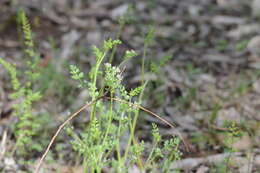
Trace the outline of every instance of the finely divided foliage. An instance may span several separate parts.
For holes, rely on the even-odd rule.
[[[135,97],[142,93],[145,89],[145,85],[142,85],[128,92],[122,84],[123,76],[119,67],[113,66],[109,63],[104,63],[105,57],[114,46],[121,43],[119,40],[108,39],[108,40],[104,42],[103,51],[96,47],[92,48],[96,57],[96,64],[91,71],[90,80],[86,83],[85,87],[93,98],[96,98],[106,92],[110,94],[106,99],[100,100],[92,107],[91,114],[92,115],[90,125],[86,127],[83,133],[79,135],[75,134],[70,128],[69,133],[74,139],[72,142],[73,148],[81,154],[83,158],[83,163],[85,172],[92,172],[94,171],[101,172],[102,167],[112,165],[113,172],[127,172],[127,170],[135,164],[139,166],[143,171],[151,169],[161,169],[165,172],[169,172],[169,164],[174,160],[180,159],[181,154],[178,149],[180,141],[175,138],[163,142],[159,133],[159,130],[155,124],[153,124],[152,134],[154,138],[154,145],[147,160],[144,162],[142,158],[146,149],[144,141],[139,142],[135,137],[134,131],[139,113],[139,108],[127,103],[136,100]],[[79,82],[80,86],[82,86],[83,74],[74,64],[70,69],[71,77]],[[124,58],[127,59],[131,58],[137,55],[133,50],[129,51],[126,51]],[[123,100],[126,102],[116,102],[112,98],[115,97]],[[162,162],[163,167],[156,163],[158,159],[163,161]],[[164,155],[168,155],[170,159],[165,159]],[[128,145],[122,145],[127,141]],[[97,81],[103,81],[98,84]],[[134,103],[137,105],[140,103],[136,102]],[[171,148],[176,148],[173,150],[169,149]],[[112,156],[116,153],[116,157]],[[99,71],[100,68],[104,71]]]
[[[14,91],[11,95],[11,100],[20,100],[15,104],[13,105],[14,113],[18,118],[18,122],[13,125],[15,133],[16,139],[16,144],[13,149],[13,152],[24,155],[29,154],[26,152],[37,150],[39,151],[43,148],[39,144],[33,141],[33,136],[36,136],[41,128],[39,117],[35,116],[33,110],[33,103],[37,101],[41,98],[41,93],[32,85],[36,82],[40,75],[39,71],[36,70],[37,64],[37,57],[36,53],[33,49],[34,47],[30,25],[26,16],[23,11],[19,11],[18,16],[18,21],[21,23],[23,35],[24,36],[25,52],[28,57],[27,65],[27,70],[24,72],[16,69],[15,65],[13,65],[2,58],[0,58],[0,64],[2,64],[8,72],[10,74],[12,83],[12,87]],[[18,80],[17,73],[24,77],[23,83]]]

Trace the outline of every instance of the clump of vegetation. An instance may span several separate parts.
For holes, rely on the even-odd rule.
[[[111,166],[114,173],[115,172],[126,172],[134,165],[138,165],[143,171],[153,169],[157,169],[164,170],[164,172],[169,172],[169,164],[174,160],[178,160],[181,155],[178,146],[180,141],[176,141],[176,138],[162,142],[157,126],[154,123],[152,133],[154,140],[154,144],[146,161],[143,158],[145,147],[144,141],[138,141],[135,136],[135,130],[139,114],[139,109],[140,101],[135,101],[137,96],[143,93],[146,85],[142,85],[128,92],[122,84],[123,76],[120,68],[104,62],[105,57],[114,46],[121,43],[119,40],[112,40],[110,39],[104,42],[102,49],[93,46],[93,51],[96,57],[96,65],[92,68],[89,80],[84,79],[87,75],[80,71],[76,66],[72,65],[70,67],[72,78],[78,81],[80,88],[87,89],[90,94],[91,100],[94,101],[99,97],[105,94],[104,99],[97,100],[93,105],[91,109],[90,121],[83,133],[77,135],[72,129],[74,128],[69,128],[68,132],[73,138],[72,144],[75,151],[77,151],[83,158],[83,163],[85,172],[100,172],[106,166]],[[128,60],[137,54],[132,50],[126,52],[125,56]],[[164,163],[161,165],[157,163],[160,159]],[[174,151],[169,148],[176,147]],[[164,157],[166,153],[169,157]],[[160,148],[163,143],[164,147]],[[112,156],[116,154],[116,158]],[[96,81],[103,81],[99,83]]]
[[[18,102],[13,105],[14,113],[18,118],[18,122],[13,125],[14,130],[16,138],[16,143],[12,151],[18,153],[16,154],[28,155],[29,152],[34,151],[41,151],[42,149],[41,145],[33,140],[33,137],[39,135],[39,132],[42,128],[42,118],[35,114],[33,110],[33,103],[37,102],[43,96],[37,89],[36,84],[41,74],[39,68],[38,63],[39,58],[37,54],[34,49],[34,45],[30,25],[24,11],[20,10],[18,14],[18,20],[21,25],[24,38],[23,37],[25,48],[25,54],[27,61],[27,67],[25,71],[19,70],[12,64],[8,62],[2,58],[0,58],[0,64],[7,70],[11,77],[11,81],[13,92],[11,95],[11,100],[18,100]],[[18,75],[23,77],[20,81],[18,78]]]

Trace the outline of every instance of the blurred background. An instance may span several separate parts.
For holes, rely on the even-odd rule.
[[[140,55],[125,64],[124,77],[124,83],[128,89],[139,86],[141,78],[141,58],[145,44],[145,37],[150,33],[154,34],[152,41],[147,47],[145,68],[146,72],[145,78],[151,80],[145,93],[143,105],[169,121],[177,124],[177,130],[182,134],[191,148],[190,152],[185,151],[182,145],[183,158],[204,158],[210,155],[224,153],[227,147],[225,140],[231,122],[235,122],[242,134],[237,141],[232,143],[232,148],[239,152],[248,152],[252,162],[239,158],[231,169],[235,172],[260,172],[260,157],[259,152],[260,136],[260,97],[260,0],[115,0],[0,0],[0,57],[12,62],[19,68],[23,69],[26,62],[24,58],[24,47],[21,41],[21,31],[18,26],[16,16],[19,9],[23,8],[28,16],[33,33],[33,37],[37,50],[41,56],[42,66],[47,68],[48,73],[42,78],[41,91],[45,93],[35,111],[51,116],[52,122],[46,125],[44,134],[47,140],[59,124],[72,112],[81,106],[87,100],[87,93],[77,88],[76,84],[69,77],[69,64],[75,64],[86,74],[95,62],[95,58],[92,52],[92,45],[102,46],[103,40],[110,38],[119,39],[123,42],[117,48],[112,64],[119,65],[126,50],[134,50]],[[16,117],[12,116],[12,102],[10,98],[11,87],[9,78],[4,68],[0,67],[0,135],[8,130],[8,140],[11,144],[13,139],[12,131],[9,125],[16,121]],[[148,141],[150,140],[151,123],[156,121],[163,136],[167,137],[174,131],[153,117],[144,114],[139,122],[137,132],[139,138]],[[66,137],[61,136],[53,153],[59,164],[73,164],[57,154],[61,147],[64,155],[71,159],[69,144],[65,142]],[[180,164],[179,168],[187,172],[194,172],[214,170],[219,173],[219,168],[212,168],[205,164],[194,159],[194,167],[190,164]],[[11,163],[0,157],[3,161],[0,165],[0,170],[10,164],[10,170],[16,172],[21,168],[13,157]],[[75,120],[74,124],[87,121],[84,117]]]

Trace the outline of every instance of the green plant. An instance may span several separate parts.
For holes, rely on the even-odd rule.
[[[228,41],[226,40],[219,40],[217,43],[217,50],[222,51],[223,51],[227,50],[228,46]]]
[[[103,167],[107,166],[111,166],[114,172],[127,172],[130,167],[135,164],[139,166],[140,169],[144,171],[150,167],[151,163],[155,164],[155,161],[158,156],[159,148],[159,144],[161,141],[157,126],[153,125],[152,133],[154,137],[154,146],[146,162],[143,162],[142,156],[145,148],[144,146],[144,142],[139,143],[135,136],[135,131],[139,114],[140,99],[146,84],[140,86],[129,91],[128,92],[122,84],[123,77],[120,68],[113,66],[109,63],[104,63],[106,55],[115,45],[120,44],[120,40],[110,40],[105,41],[102,50],[94,46],[93,51],[96,57],[96,64],[90,72],[89,80],[84,80],[87,76],[74,65],[70,66],[71,77],[79,82],[79,87],[88,90],[92,101],[94,101],[100,97],[104,98],[98,100],[91,106],[90,121],[82,134],[76,134],[70,127],[67,131],[69,135],[73,138],[72,145],[74,150],[78,152],[83,158],[84,172],[101,172]],[[164,160],[164,166],[163,170],[167,171],[169,163],[177,158],[177,152],[178,145],[176,141],[165,142],[165,149],[169,148],[173,145],[177,147],[174,152],[169,152],[169,161]],[[135,51],[127,51],[124,58],[128,59],[136,55]],[[138,101],[134,101],[138,95],[139,95]],[[114,159],[113,155],[117,155]],[[99,83],[98,81],[103,81]]]
[[[0,64],[2,64],[9,73],[11,77],[12,85],[12,87],[14,91],[11,95],[11,99],[15,100],[19,99],[18,103],[14,104],[13,109],[14,107],[14,115],[18,116],[19,121],[14,125],[15,136],[17,137],[16,142],[16,147],[15,145],[14,150],[15,152],[18,147],[20,149],[16,151],[20,153],[18,154],[25,154],[29,150],[38,150],[42,149],[39,144],[34,143],[32,137],[37,134],[38,130],[40,129],[40,125],[35,115],[33,115],[32,106],[33,103],[41,98],[41,94],[39,92],[31,90],[31,86],[32,86],[30,82],[27,82],[24,87],[17,78],[17,74],[16,67],[13,65],[4,60],[5,59],[0,58]]]
[[[120,104],[119,107],[120,112],[115,112],[113,109],[113,101],[111,100],[110,104],[106,110],[106,106],[102,101],[98,101],[92,106],[91,115],[91,120],[90,125],[85,129],[88,131],[79,136],[75,138],[75,134],[71,133],[77,141],[73,143],[74,149],[81,153],[84,158],[84,163],[85,171],[96,171],[100,172],[102,167],[106,164],[105,159],[112,153],[107,153],[106,150],[111,152],[111,148],[116,148],[117,156],[119,161],[114,161],[113,165],[117,165],[117,170],[121,170],[123,165],[122,161],[122,157],[119,145],[120,145],[120,137],[128,127],[125,124],[130,120],[128,116],[124,115],[127,110],[130,114],[133,110],[129,107],[124,104]],[[109,40],[104,42],[102,50],[96,47],[93,47],[93,50],[96,57],[96,64],[93,68],[90,73],[90,82],[83,81],[84,75],[77,67],[72,65],[70,68],[71,70],[72,78],[79,81],[79,87],[88,89],[92,98],[92,101],[104,93],[105,86],[109,92],[112,97],[115,94],[120,94],[124,99],[129,100],[131,96],[128,93],[125,89],[121,84],[122,78],[119,68],[115,67],[108,63],[103,66],[102,61],[103,61],[109,50],[111,50],[116,44],[120,44],[120,40]],[[98,90],[97,80],[103,76],[103,83],[99,90]],[[120,124],[118,130],[112,122],[112,121],[116,121]],[[139,91],[135,90],[135,92],[131,91],[132,95],[136,94]],[[103,67],[104,68],[102,73],[100,69]],[[117,134],[115,136],[111,134]],[[80,148],[79,144],[82,144]],[[95,110],[99,110],[98,112]],[[107,130],[100,130],[105,129]]]
[[[164,143],[164,150],[168,152],[168,158],[164,159],[163,166],[163,172],[169,173],[171,171],[170,168],[170,164],[175,161],[180,160],[182,155],[182,151],[181,153],[179,149],[180,139],[178,138],[173,138],[169,140],[166,140]],[[174,171],[177,172],[178,172],[178,170]]]
[[[230,122],[228,122],[230,121],[226,122],[226,126],[228,127],[228,131],[226,133],[226,138],[225,143],[227,151],[231,152],[235,152],[235,150],[236,149],[232,148],[232,144],[237,141],[243,136],[243,132],[234,121]]]
[[[144,46],[142,57],[142,61],[141,72],[142,77],[141,80],[142,84],[144,84],[145,66],[145,63],[146,59],[148,46],[152,43],[153,39],[154,39],[155,29],[154,27],[150,26],[148,32],[145,37]]]
[[[173,138],[166,140],[163,141],[158,128],[156,124],[152,124],[152,130],[153,142],[151,150],[149,155],[145,163],[146,169],[150,167],[154,170],[157,169],[161,170],[162,172],[167,173],[171,172],[173,170],[170,170],[170,164],[175,161],[180,160],[182,154],[179,149],[180,139],[178,138]],[[161,166],[159,165],[158,164],[158,160],[161,160]],[[167,157],[167,158],[165,157],[166,155]],[[177,172],[177,170],[174,171]]]
[[[135,15],[133,15],[134,13],[133,8],[134,8],[132,4],[129,4],[128,7],[126,14],[123,14],[125,15],[119,17],[118,21],[119,25],[119,29],[116,35],[116,40],[120,39],[120,38],[125,26],[133,21],[134,21],[133,17]],[[115,46],[113,46],[109,59],[109,63],[112,63],[114,59],[117,48],[116,44]]]
[[[18,19],[22,27],[22,30],[24,35],[25,53],[28,59],[27,62],[27,68],[24,72],[22,71],[17,71],[16,67],[2,58],[0,58],[0,64],[2,64],[11,76],[12,86],[14,91],[11,95],[11,99],[20,101],[13,105],[14,113],[18,118],[18,122],[13,127],[15,132],[16,140],[16,144],[13,150],[20,154],[27,154],[27,151],[34,150],[38,150],[38,151],[42,149],[40,145],[33,141],[32,137],[36,135],[39,131],[41,122],[38,117],[34,114],[33,109],[33,103],[37,101],[42,97],[41,93],[37,91],[36,87],[34,85],[37,81],[40,75],[40,72],[37,67],[38,63],[38,54],[34,51],[34,47],[30,25],[24,11],[20,10],[18,13]],[[23,78],[23,80],[18,80],[17,74],[20,74]]]
[[[169,61],[174,57],[170,55],[166,55],[164,56],[163,57],[158,60],[160,61],[155,60],[157,61],[152,61],[150,64],[150,71],[156,74],[159,74],[160,73],[160,69],[166,66]]]
[[[230,121],[232,122],[226,122],[227,127],[228,125],[228,131],[224,134],[226,135],[224,143],[226,148],[225,147],[226,152],[230,153],[230,155],[226,158],[224,162],[225,162],[225,172],[229,172],[229,167],[231,160],[230,161],[231,156],[231,152],[232,153],[236,151],[236,149],[232,147],[233,143],[239,140],[243,136],[243,132],[234,121]]]
[[[237,42],[235,46],[235,48],[237,51],[241,51],[245,50],[248,44],[249,40],[243,40],[238,42]]]

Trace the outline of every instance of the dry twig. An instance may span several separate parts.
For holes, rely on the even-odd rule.
[[[43,162],[49,151],[55,140],[63,128],[82,111],[90,106],[102,98],[111,99],[118,102],[125,103],[131,106],[137,107],[137,108],[142,110],[154,116],[172,128],[176,127],[174,125],[163,118],[155,113],[139,105],[117,98],[105,97],[106,94],[103,94],[105,95],[99,97],[95,100],[83,106],[77,111],[71,115],[70,115],[68,119],[61,124],[49,143],[49,144],[41,158],[40,157],[39,163],[38,163],[34,172],[37,173],[38,173]],[[189,150],[189,148],[187,144],[181,134],[178,134],[178,135],[184,143],[184,144],[186,148],[188,152]]]
[[[93,104],[98,100],[102,98],[104,96],[100,97],[93,101],[87,104],[86,104],[83,106],[77,111],[70,116],[69,117],[66,121],[61,124],[49,143],[49,144],[44,153],[40,159],[39,163],[38,163],[34,172],[37,173],[38,173],[42,164],[50,149],[56,138],[61,131],[65,126],[66,125],[73,119],[81,112],[85,109],[92,105]]]

